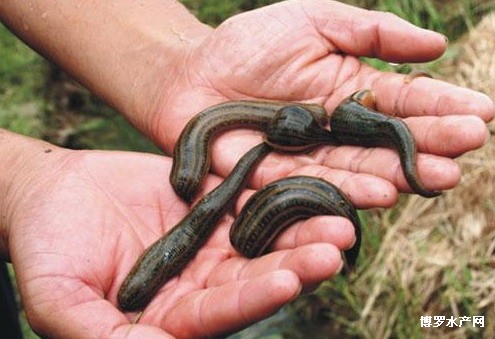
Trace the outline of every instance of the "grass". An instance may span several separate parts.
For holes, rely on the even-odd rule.
[[[432,1],[428,0],[405,1],[389,0],[381,0],[374,6],[378,10],[388,11],[396,14],[401,17],[418,26],[440,32],[445,32],[445,22]]]
[[[2,25],[0,27],[0,127],[31,136],[40,136],[41,133],[40,114],[42,99],[39,94],[43,76],[43,62],[42,58],[16,38]]]
[[[300,298],[273,318],[237,335],[238,338],[302,338],[307,337],[422,338],[462,338],[495,337],[495,288],[493,277],[495,264],[495,187],[491,183],[495,182],[495,126],[491,125],[492,135],[487,147],[459,158],[464,174],[459,187],[437,199],[429,200],[414,196],[403,196],[395,209],[367,211],[361,214],[365,222],[362,251],[357,274],[348,278],[340,276],[323,284],[315,293]],[[122,149],[158,151],[109,108],[76,85],[69,90],[60,89],[65,81],[52,81],[50,68],[45,61],[12,36],[0,25],[0,127],[36,137],[42,136],[76,148]],[[456,40],[469,29],[473,29],[483,15],[495,7],[494,1],[466,0],[437,1],[427,0],[356,0],[351,2],[377,9],[390,11],[420,26],[437,30],[449,36],[453,45],[443,59],[420,67],[451,82],[485,92],[495,98],[495,63],[493,56],[495,49],[495,19],[493,15],[482,22],[480,28],[473,30],[470,37],[463,36],[457,45]],[[275,1],[243,1],[183,0],[204,20],[214,25],[233,14]],[[422,315],[466,316],[485,315],[485,327],[437,328],[424,329],[419,326]],[[393,65],[368,58],[369,63],[382,70],[405,72],[418,65]],[[71,98],[69,106],[62,106],[56,97]],[[26,338],[36,338],[34,334],[27,332]]]

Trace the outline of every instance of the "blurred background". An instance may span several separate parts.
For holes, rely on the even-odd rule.
[[[464,171],[460,186],[436,199],[425,199],[415,196],[402,196],[397,207],[385,210],[377,209],[361,212],[365,224],[363,246],[356,274],[349,278],[339,277],[323,284],[316,292],[301,297],[272,317],[232,336],[236,338],[353,338],[495,338],[495,127],[490,124],[491,139],[483,149],[463,156],[458,159]],[[31,50],[0,24],[0,127],[49,141],[70,148],[118,149],[159,153],[158,149],[137,132],[119,115],[75,82],[55,65],[51,64]],[[413,67],[426,70],[438,78],[481,91],[495,98],[495,1],[479,0],[357,0],[344,2],[370,9],[390,11],[419,26],[443,33],[450,38],[450,48],[440,60],[422,65],[392,65],[372,59],[363,60],[378,68],[394,72],[406,72]],[[277,2],[272,0],[182,0],[204,22],[215,26],[232,15]],[[455,327],[421,328],[420,323],[421,315],[453,317],[465,317],[484,316],[484,327],[474,326],[471,321]],[[24,318],[21,305],[21,316],[25,338],[38,338],[30,329]]]

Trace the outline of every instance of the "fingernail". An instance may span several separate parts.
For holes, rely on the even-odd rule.
[[[488,128],[486,132],[486,134],[483,146],[487,144],[490,141],[491,137],[491,132],[489,128]]]
[[[446,45],[450,44],[449,43],[449,38],[445,35],[443,35]]]
[[[340,264],[340,265],[335,272],[335,275],[337,275],[341,273],[345,265],[345,258],[342,253],[342,258]]]

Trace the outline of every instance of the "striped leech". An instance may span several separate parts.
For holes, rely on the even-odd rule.
[[[259,256],[265,253],[268,247],[283,230],[299,220],[319,215],[335,215],[345,217],[353,223],[356,235],[355,245],[350,249],[344,252],[344,262],[346,271],[350,271],[354,268],[360,247],[361,239],[361,223],[356,210],[345,194],[340,191],[336,186],[320,178],[304,176],[296,176],[275,181],[267,185],[251,196],[234,222],[230,231],[230,240],[234,248],[245,257],[251,258]]]
[[[426,189],[418,178],[416,160],[417,154],[416,143],[407,125],[400,119],[385,115],[374,110],[375,104],[375,99],[373,93],[368,90],[362,90],[355,93],[349,98],[341,103],[333,112],[330,119],[330,127],[332,135],[343,144],[370,147],[382,146],[393,148],[398,152],[404,175],[409,185],[414,192],[424,197],[435,197],[442,193]]]
[[[326,110],[322,107],[314,104],[296,104],[287,102],[253,101],[231,101],[213,106],[201,112],[190,120],[182,131],[174,149],[173,164],[170,176],[170,181],[175,191],[181,198],[190,203],[199,191],[201,184],[209,170],[211,160],[210,145],[214,137],[220,133],[229,129],[246,128],[265,131],[269,123],[279,111],[291,107],[310,113],[315,120],[315,124],[323,127],[327,122]],[[326,135],[329,136],[329,132],[325,130]]]
[[[244,186],[250,169],[273,148],[282,152],[297,152],[308,151],[321,144],[348,144],[366,146],[382,146],[393,147],[398,150],[406,177],[412,188],[421,195],[429,197],[439,194],[425,189],[417,178],[415,163],[416,147],[410,132],[401,120],[385,116],[373,110],[373,102],[370,98],[371,91],[358,91],[338,106],[330,118],[331,131],[327,130],[328,117],[323,107],[317,105],[280,102],[235,101],[217,105],[201,112],[187,124],[181,135],[174,151],[174,163],[170,178],[171,183],[178,195],[189,202],[193,199],[209,169],[211,156],[209,148],[213,137],[220,132],[234,128],[254,128],[265,132],[265,142],[255,147],[242,158],[224,183],[199,201],[179,224],[148,248],[138,260],[119,290],[118,301],[120,308],[127,311],[139,310],[145,307],[164,283],[183,269],[207,239],[214,227]],[[348,217],[355,225],[357,241],[354,247],[344,253],[347,265],[352,268],[359,252],[361,227],[353,206],[347,198],[331,184],[325,185],[318,181],[304,177],[299,179],[316,187],[311,190],[295,185],[295,179],[283,179],[260,193],[264,198],[277,191],[270,187],[281,187],[290,192],[291,186],[300,191],[301,197],[293,200],[300,208],[292,206],[289,210],[295,213],[289,217],[295,220],[318,214],[334,214]],[[260,255],[275,238],[265,233],[255,240],[256,227],[242,232],[237,225],[230,235],[241,252],[256,242],[261,250],[245,252],[247,256]],[[287,224],[283,223],[275,225],[273,231],[278,234]],[[324,194],[336,197],[334,202],[324,198]],[[250,234],[249,240],[243,240],[243,234]],[[310,196],[318,198],[310,203]],[[329,203],[332,207],[321,207]],[[285,204],[283,198],[280,203]]]
[[[180,272],[195,255],[198,250],[206,241],[220,219],[231,205],[246,183],[252,168],[259,161],[268,154],[271,149],[265,142],[253,148],[243,156],[231,173],[218,187],[201,199],[179,223],[167,233],[146,249],[137,261],[119,289],[117,298],[120,309],[127,311],[136,311],[144,308],[166,282]]]
[[[242,157],[225,181],[210,193],[203,197],[179,223],[166,234],[149,247],[140,257],[124,281],[118,292],[118,304],[123,311],[135,311],[144,308],[151,300],[163,284],[182,270],[194,256],[207,239],[222,216],[229,209],[244,186],[252,168],[258,162],[274,147],[283,148],[285,152],[290,149],[294,152],[305,151],[322,143],[331,143],[333,139],[322,123],[326,121],[324,109],[314,105],[270,103],[264,103],[270,109],[262,108],[260,103],[256,103],[259,110],[252,126],[273,130],[273,135],[270,141],[264,142],[252,149]],[[180,149],[175,151],[176,156],[179,156],[178,163],[183,164],[188,161],[181,161],[180,157],[190,153],[199,156],[193,160],[203,159],[201,165],[189,167],[195,170],[196,177],[208,171],[209,164],[203,163],[210,160],[209,154],[202,157],[201,153],[207,153],[212,136],[228,127],[250,126],[242,121],[247,119],[238,112],[239,106],[245,108],[246,102],[237,102],[235,106],[221,105],[211,112],[222,113],[220,120],[218,115],[215,123],[200,114],[199,123],[193,124],[181,145],[193,153],[184,152]],[[279,133],[293,125],[297,125],[293,130],[297,138],[289,139]],[[189,140],[193,136],[201,140],[201,145],[195,144],[198,140]],[[269,116],[275,121],[270,124]],[[203,178],[199,179],[198,190]],[[225,111],[226,107],[236,108]],[[195,185],[187,185],[183,186],[189,188]],[[276,105],[278,110],[273,110]],[[182,169],[175,172],[181,173]],[[263,120],[266,126],[262,126]]]

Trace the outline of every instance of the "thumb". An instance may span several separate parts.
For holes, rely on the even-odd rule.
[[[417,27],[393,14],[384,12],[372,11],[359,8],[333,1],[321,0],[313,0],[311,1],[300,1],[300,4],[313,22],[320,34],[326,38],[336,50],[355,56],[377,57],[390,62],[424,62],[438,58],[443,54],[447,46],[447,38],[439,33]]]

